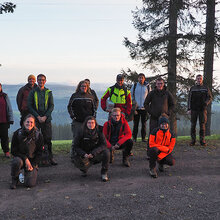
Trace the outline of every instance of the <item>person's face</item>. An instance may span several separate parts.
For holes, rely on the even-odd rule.
[[[145,77],[141,75],[141,76],[138,77],[138,82],[142,85],[143,85],[145,81]]]
[[[121,117],[121,113],[119,111],[117,112],[113,112],[111,115],[114,121],[119,121]]]
[[[158,90],[162,90],[164,87],[164,81],[162,80],[160,81],[156,81],[156,87]]]
[[[95,120],[89,120],[88,119],[87,124],[88,129],[92,129],[91,130],[95,129],[96,124]]]
[[[30,78],[29,80],[28,78],[28,83],[33,87],[36,81],[34,78]]]
[[[90,82],[86,80],[85,81],[88,85],[90,88]]]
[[[2,85],[0,83],[0,92],[2,92]]]
[[[26,129],[30,131],[35,125],[35,120],[31,117],[27,118],[24,122],[24,126],[25,128]]]
[[[38,86],[41,88],[44,88],[44,86],[46,82],[46,78],[42,76],[40,77],[38,77],[37,82],[38,82]]]
[[[124,81],[124,79],[118,79],[117,82],[118,85],[121,86],[123,85]]]
[[[196,79],[196,83],[197,85],[201,85],[203,82],[203,77],[201,76],[197,76]]]
[[[84,82],[82,85],[81,83],[80,90],[82,93],[86,93],[87,91],[87,86]]]
[[[169,124],[165,122],[164,121],[161,125],[160,123],[160,128],[166,130],[169,128]]]

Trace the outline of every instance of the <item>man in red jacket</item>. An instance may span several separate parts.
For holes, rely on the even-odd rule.
[[[130,163],[128,159],[133,146],[133,141],[131,140],[132,134],[131,130],[125,118],[121,113],[121,109],[119,108],[113,108],[111,112],[111,116],[109,120],[104,124],[103,131],[104,134],[107,142],[107,146],[113,154],[115,150],[123,150],[123,159],[122,161],[124,166],[129,167],[130,167]]]
[[[163,165],[166,164],[171,166],[175,164],[175,161],[171,153],[172,152],[175,145],[176,140],[174,136],[171,132],[169,128],[169,120],[165,117],[161,117],[159,120],[159,127],[154,129],[150,134],[149,141],[149,149],[148,154],[150,158],[149,159],[150,175],[154,178],[158,177],[157,176],[156,167],[156,161],[158,161],[159,167],[159,171],[163,172]]]

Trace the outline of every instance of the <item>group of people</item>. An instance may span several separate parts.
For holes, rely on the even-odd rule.
[[[146,143],[149,160],[149,172],[151,176],[155,178],[158,176],[156,166],[157,162],[159,171],[163,172],[163,165],[167,164],[171,166],[176,162],[172,155],[176,139],[170,128],[169,116],[175,108],[173,96],[166,88],[164,80],[159,77],[156,81],[156,85],[153,90],[146,80],[144,73],[138,74],[138,82],[133,84],[131,91],[124,85],[124,77],[121,73],[117,75],[115,85],[108,88],[101,98],[101,107],[104,111],[109,112],[108,121],[102,126],[98,125],[96,118],[96,114],[99,103],[99,100],[94,90],[90,89],[90,81],[87,79],[80,81],[75,91],[70,98],[67,108],[72,121],[72,126],[73,138],[71,150],[71,160],[78,169],[82,172],[82,176],[87,176],[88,169],[93,164],[102,162],[101,174],[101,178],[104,182],[108,181],[108,173],[109,163],[113,163],[114,159],[114,152],[117,150],[122,150],[122,164],[126,167],[130,167],[130,163],[129,158],[132,154],[133,143],[137,141],[139,122],[141,119],[141,135],[142,141]],[[11,170],[12,182],[10,186],[13,190],[17,187],[19,174],[23,168],[24,170],[25,185],[30,187],[36,185],[38,166],[39,162],[42,161],[42,153],[46,148],[49,153],[48,160],[43,162],[44,165],[58,165],[53,157],[52,148],[52,135],[51,116],[54,106],[52,91],[45,87],[46,79],[46,75],[40,74],[37,77],[37,85],[35,75],[29,75],[27,84],[18,91],[17,98],[17,102],[18,108],[21,114],[21,128],[14,132],[11,144],[11,153],[13,157],[11,165]],[[191,115],[191,146],[196,144],[196,134],[195,130],[197,119],[199,116],[200,132],[200,142],[202,146],[206,146],[205,137],[205,125],[207,117],[206,109],[212,98],[211,94],[208,88],[203,85],[203,79],[201,75],[196,75],[196,85],[191,88],[189,94],[188,107],[188,111]],[[8,128],[13,122],[13,114],[10,102],[7,94],[3,93],[1,83],[0,86],[0,135],[2,148],[6,157],[10,157],[9,149]],[[149,137],[147,141],[146,137],[146,121],[150,116],[149,131]],[[128,124],[129,116],[133,115],[133,133]]]

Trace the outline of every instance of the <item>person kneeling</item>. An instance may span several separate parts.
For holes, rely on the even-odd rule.
[[[22,128],[15,131],[12,138],[11,147],[11,153],[14,157],[11,164],[11,170],[12,182],[10,186],[11,189],[16,189],[17,183],[18,185],[19,175],[22,169],[24,169],[24,184],[28,187],[32,187],[36,185],[38,168],[38,164],[40,160],[42,152],[43,146],[43,136],[35,126],[35,117],[30,114],[25,117]]]
[[[131,130],[125,118],[121,113],[121,109],[119,108],[113,108],[111,111],[110,119],[106,122],[105,123],[103,128],[103,132],[106,138],[107,142],[107,146],[110,150],[111,152],[111,156],[110,161],[113,162],[114,152],[115,150],[119,150],[122,149],[123,151],[123,157],[122,162],[124,166],[129,167],[130,167],[130,163],[128,159],[132,149],[133,145],[133,141],[131,140],[132,134]]]
[[[107,146],[105,138],[103,134],[98,127],[97,121],[96,121],[95,117],[91,116],[88,116],[85,120],[82,128],[78,133],[75,138],[74,141],[72,148],[72,153],[71,157],[72,161],[78,169],[79,168],[82,172],[82,176],[87,176],[87,172],[91,164],[95,164],[101,162],[102,162],[101,174],[101,178],[104,182],[108,181],[108,175],[107,175],[109,164],[109,160],[110,154],[108,148],[107,150]]]
[[[159,127],[154,129],[150,134],[149,141],[149,151],[148,149],[149,161],[150,175],[154,178],[158,177],[157,176],[156,167],[156,161],[158,161],[159,167],[159,171],[163,172],[164,170],[163,165],[166,164],[172,166],[175,164],[175,160],[172,155],[171,152],[172,152],[175,145],[176,140],[174,136],[171,132],[169,128],[169,120],[165,117],[163,117],[159,119]]]

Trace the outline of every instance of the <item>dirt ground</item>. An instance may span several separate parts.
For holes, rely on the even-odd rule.
[[[142,143],[136,143],[134,147],[134,156],[130,158],[132,166],[128,168],[121,166],[121,152],[117,153],[114,164],[110,166],[109,175],[110,181],[105,183],[100,181],[100,164],[91,167],[87,177],[81,177],[80,171],[71,163],[68,153],[54,156],[59,163],[59,166],[40,168],[38,176],[38,183],[36,187],[30,189],[20,185],[14,190],[9,190],[10,176],[10,161],[0,156],[0,219],[107,219],[181,219],[188,220],[193,219],[216,220],[220,220],[220,161],[219,157],[220,153],[220,141],[209,141],[209,146],[204,148],[199,146],[190,147],[184,142],[178,144],[175,149],[174,155],[176,159],[176,165],[173,167],[167,167],[164,173],[159,173],[159,177],[156,179],[151,178],[148,173],[148,162],[146,159],[146,153]]]

